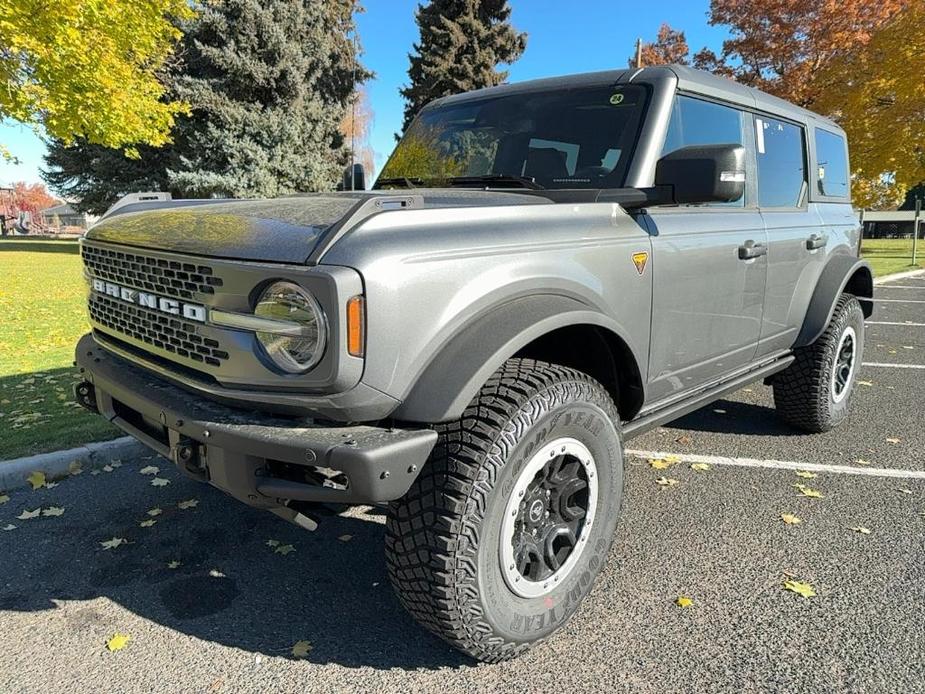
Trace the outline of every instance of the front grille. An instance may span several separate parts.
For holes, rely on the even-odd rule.
[[[89,310],[92,320],[102,326],[131,337],[153,346],[195,361],[213,366],[220,366],[222,362],[228,358],[228,353],[222,350],[219,342],[196,334],[196,325],[187,321],[157,313],[135,305],[130,305],[103,295],[91,294],[89,301]]]
[[[87,272],[93,277],[175,298],[194,299],[193,293],[214,294],[215,288],[223,285],[222,279],[215,276],[210,266],[163,259],[136,253],[112,250],[83,245],[82,256]]]

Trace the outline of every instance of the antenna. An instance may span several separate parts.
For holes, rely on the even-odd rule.
[[[351,156],[350,191],[355,190],[356,148],[355,144],[356,140],[356,113],[358,96],[357,89],[357,52],[358,48],[357,35],[357,28],[355,16],[355,3],[352,3],[353,39],[353,62],[352,93],[351,134]]]
[[[642,39],[637,37],[636,44],[635,67],[638,69],[643,67],[642,62]]]

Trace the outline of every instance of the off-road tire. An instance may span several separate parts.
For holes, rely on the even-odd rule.
[[[864,315],[858,299],[851,294],[842,294],[838,301],[829,324],[817,340],[811,344],[795,350],[795,361],[784,371],[774,377],[772,381],[775,406],[779,415],[791,425],[811,433],[820,433],[830,430],[837,425],[847,416],[849,403],[855,385],[863,354],[864,338]],[[854,368],[846,387],[847,391],[837,402],[833,396],[832,381],[841,338],[850,327],[855,334]]]
[[[489,379],[458,421],[438,426],[439,442],[407,495],[389,505],[385,544],[388,575],[400,602],[422,626],[462,651],[482,661],[497,662],[513,658],[550,635],[569,619],[590,589],[610,550],[617,523],[623,487],[623,450],[618,413],[608,392],[594,379],[573,369],[527,359],[510,359]],[[597,469],[597,505],[584,547],[571,571],[545,595],[529,598],[516,595],[505,582],[499,554],[502,522],[520,469],[525,471],[532,452],[562,436],[577,439],[592,453]]]

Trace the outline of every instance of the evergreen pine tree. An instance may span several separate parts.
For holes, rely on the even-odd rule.
[[[165,78],[171,96],[189,103],[191,113],[178,119],[171,144],[159,149],[139,147],[140,159],[127,159],[122,153],[81,142],[68,148],[54,141],[49,148],[45,181],[65,196],[78,199],[80,208],[100,213],[123,193],[141,190],[167,190],[180,197],[271,197],[294,192],[333,189],[350,155],[340,126],[355,89],[371,75],[358,62],[352,37],[355,0],[222,0],[197,3],[198,14],[186,30],[177,59]]]
[[[410,54],[409,85],[399,91],[406,101],[402,130],[406,129],[419,110],[430,101],[443,96],[496,85],[506,80],[508,72],[497,68],[501,64],[511,64],[521,56],[526,46],[527,35],[516,31],[510,23],[511,8],[506,0],[432,0],[427,4],[418,6],[416,19],[420,32],[420,41],[414,44],[414,53]]]

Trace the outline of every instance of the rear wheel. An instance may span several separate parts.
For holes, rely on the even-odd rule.
[[[864,336],[864,314],[855,295],[842,294],[827,328],[813,344],[795,350],[795,363],[773,378],[774,403],[779,414],[792,425],[813,433],[829,431],[847,416],[849,403],[863,356]]]
[[[616,409],[607,391],[590,377],[572,369],[535,361],[515,359],[509,361],[489,380],[458,422],[441,426],[438,444],[415,484],[403,498],[391,504],[387,523],[386,552],[389,575],[400,601],[423,626],[470,655],[490,663],[511,658],[552,634],[572,616],[604,563],[613,539],[621,500],[623,452]]]

